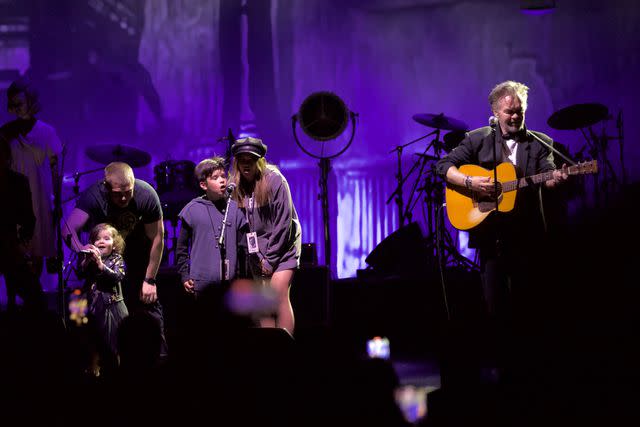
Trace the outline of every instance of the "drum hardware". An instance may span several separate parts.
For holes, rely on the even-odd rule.
[[[195,163],[189,160],[168,160],[158,164],[154,168],[154,179],[156,183],[156,189],[162,203],[167,205],[167,207],[172,207],[179,205],[176,214],[192,199],[202,192],[195,176]]]
[[[559,130],[574,130],[589,127],[605,119],[608,115],[608,108],[602,104],[594,103],[587,103],[585,104],[575,104],[559,110],[552,114],[547,121],[548,125],[553,128]]]
[[[82,172],[76,172],[72,175],[74,182],[73,191],[75,195],[79,194],[79,180],[82,176],[93,173],[99,171],[101,171],[105,168],[97,168]]]
[[[448,153],[450,152],[459,145],[466,135],[466,130],[455,130],[445,134],[443,138],[444,142],[444,150]]]
[[[438,114],[433,114],[427,113],[425,114],[417,114],[413,115],[414,121],[429,127],[435,128],[439,130],[460,131],[468,131],[468,125],[462,121],[446,116],[442,113]]]
[[[397,172],[395,176],[397,180],[397,184],[396,188],[389,197],[386,202],[387,205],[395,198],[398,209],[398,217],[399,227],[404,226],[405,220],[403,193],[403,186],[408,179],[422,162],[415,162],[407,174],[403,177],[402,170],[402,153],[405,148],[437,132],[436,130],[411,141],[397,146],[388,153],[397,152]],[[429,145],[423,154],[421,155],[426,156],[426,151],[430,148]]]
[[[178,218],[176,213],[176,216],[170,218],[164,217],[165,228],[164,239],[164,248],[162,256],[161,265],[168,266],[175,265],[175,259],[178,236],[179,231],[178,224]],[[171,246],[167,245],[170,240],[171,242]],[[164,205],[163,203],[163,214],[164,212]]]
[[[91,146],[86,148],[85,153],[90,160],[106,165],[113,162],[122,162],[126,163],[133,168],[145,166],[149,164],[151,160],[151,155],[145,151],[127,145],[119,144],[105,144],[101,145]]]
[[[226,136],[221,137],[217,139],[218,144],[219,143],[225,143],[225,155],[224,157],[228,163],[231,161],[232,157],[231,147],[236,140],[236,137],[235,137],[231,128],[229,128]]]
[[[165,249],[163,256],[162,265],[168,265],[175,264],[175,250],[177,245],[178,229],[178,216],[181,210],[193,199],[203,192],[200,188],[195,175],[195,163],[189,160],[167,160],[157,164],[154,168],[154,179],[156,183],[156,190],[161,203],[163,214],[165,221],[170,223],[170,227],[167,225],[167,230],[171,229],[171,233],[165,233]],[[171,241],[171,246],[167,245],[169,238]],[[173,254],[172,262],[168,259]]]
[[[426,161],[439,159],[441,152],[449,152],[455,142],[454,140],[462,133],[462,138],[468,129],[468,125],[460,120],[440,114],[423,113],[413,115],[413,120],[423,125],[434,128],[436,130],[407,143],[394,148],[390,153],[396,152],[398,157],[397,165],[398,167],[396,177],[398,181],[398,185],[386,202],[388,204],[395,197],[398,207],[400,227],[411,221],[411,213],[416,203],[413,199],[417,186],[418,180],[414,184],[405,210],[403,195],[403,185],[411,174],[419,167],[420,169],[418,175],[420,178],[424,170]],[[435,137],[422,153],[418,153],[418,157],[422,160],[414,163],[405,177],[402,176],[402,165],[401,160],[402,152],[406,147],[415,143],[435,133]],[[440,140],[440,134],[441,130],[449,130],[452,135],[455,131],[455,136],[450,136],[448,141],[444,142]],[[430,234],[432,230],[432,222],[430,219],[429,224]],[[434,155],[426,154],[432,148]],[[461,141],[461,138],[455,145]]]
[[[598,201],[602,192],[606,197],[611,191],[611,186],[619,185],[620,181],[607,155],[609,140],[618,140],[620,151],[620,158],[622,173],[622,184],[626,184],[626,172],[624,164],[623,149],[624,138],[623,134],[622,111],[618,114],[616,122],[618,133],[617,138],[606,135],[606,122],[612,118],[607,107],[599,103],[584,103],[571,105],[554,112],[547,121],[550,127],[560,130],[579,130],[587,144],[579,150],[581,158],[583,150],[588,147],[588,152],[592,159],[597,159],[602,166],[602,173],[593,175],[595,187],[595,196]],[[599,123],[603,123],[602,131],[600,136],[593,130],[593,126]]]
[[[417,114],[413,116],[414,121],[423,125],[435,128],[435,130],[408,143],[396,147],[389,153],[396,152],[398,156],[398,168],[396,176],[398,185],[387,201],[387,205],[395,196],[398,206],[400,227],[412,222],[412,213],[418,201],[422,199],[426,202],[425,218],[428,229],[428,244],[430,253],[434,254],[437,250],[448,259],[452,258],[451,262],[469,268],[477,268],[474,263],[459,254],[449,233],[445,231],[443,222],[438,224],[438,208],[444,204],[444,185],[440,180],[436,179],[434,171],[436,162],[440,159],[443,153],[448,153],[462,141],[468,129],[467,123],[441,114]],[[414,153],[416,160],[407,174],[403,177],[402,172],[401,156],[404,148],[434,134],[434,138],[421,153]],[[412,186],[410,195],[405,207],[403,203],[403,186],[416,169],[418,173]],[[437,232],[441,233],[443,248],[436,245],[436,236]],[[449,130],[443,142],[440,138],[441,130]],[[438,226],[443,229],[438,231]]]
[[[104,170],[105,169],[101,167],[85,171],[79,172],[75,172],[71,175],[68,175],[63,178],[63,182],[69,182],[73,179],[73,185],[72,190],[74,195],[62,201],[63,204],[67,203],[75,199],[79,196],[80,190],[79,181],[82,176]]]

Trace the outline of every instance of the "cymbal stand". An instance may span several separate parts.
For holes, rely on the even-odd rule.
[[[430,240],[435,233],[437,226],[437,219],[435,213],[436,209],[444,202],[442,195],[444,192],[444,185],[435,177],[435,165],[433,164],[429,167],[429,172],[425,175],[421,191],[423,195],[424,205],[426,208],[426,219],[428,226],[428,236]]]
[[[606,197],[610,193],[610,184],[618,184],[618,179],[613,167],[611,164],[607,155],[608,144],[607,137],[605,136],[600,137],[596,135],[591,126],[588,127],[589,135],[588,137],[583,128],[580,128],[581,133],[589,145],[590,149],[589,153],[593,159],[597,159],[599,163],[603,165],[602,169],[603,173],[594,175],[595,192],[596,202],[599,203],[601,191],[602,189]]]
[[[419,198],[419,197],[414,198],[419,181],[423,174],[427,162],[431,160],[440,158],[438,146],[440,129],[436,129],[436,138],[429,144],[428,144],[423,152],[420,156],[420,161],[415,163],[414,165],[420,164],[420,169],[418,174],[418,178],[414,181],[406,209],[404,213],[404,217],[409,219],[409,223],[412,218],[412,213]],[[433,159],[429,159],[427,152],[433,147],[435,155]],[[428,226],[430,235],[433,231],[431,224],[431,215]],[[420,189],[418,189],[418,195],[423,192],[424,186]]]
[[[616,122],[616,126],[618,133],[618,137],[617,137],[619,145],[620,155],[620,160],[622,175],[622,183],[625,187],[627,183],[627,175],[624,160],[624,136],[623,129],[624,125],[623,121],[622,110],[620,110],[617,117]]]
[[[435,138],[426,148],[420,162],[421,166],[419,176],[424,178],[423,185],[417,189],[418,198],[413,199],[419,178],[414,184],[405,215],[406,218],[411,218],[411,214],[422,194],[426,208],[426,219],[428,229],[427,244],[433,255],[441,255],[443,265],[458,265],[468,270],[479,269],[476,264],[459,253],[451,235],[446,228],[443,214],[439,214],[444,203],[444,183],[435,177],[435,162],[442,157],[444,151],[444,145],[439,139],[440,129],[437,129]],[[432,147],[435,155],[431,159],[424,155]],[[426,173],[422,173],[428,162],[432,162]]]
[[[75,195],[79,194],[79,180],[82,176],[99,171],[104,170],[104,167],[99,167],[101,168],[97,168],[82,172],[75,172],[72,176],[74,180],[73,192]]]
[[[398,208],[398,215],[399,227],[403,227],[405,220],[404,213],[403,190],[403,185],[419,164],[415,163],[405,177],[402,176],[402,155],[403,149],[437,132],[437,130],[429,133],[402,145],[397,146],[388,153],[397,152],[397,172],[395,176],[398,183],[396,188],[386,201],[388,205],[394,197]]]
[[[439,160],[442,156],[443,152],[445,152],[444,145],[439,138],[440,134],[440,130],[439,128],[435,130],[436,136],[426,148],[421,156],[423,160],[419,175],[420,176],[425,176],[425,182],[419,190],[418,188],[419,194],[422,193],[426,190],[428,208],[428,231],[430,236],[432,234],[435,226],[435,218],[433,215],[433,207],[431,204],[431,195],[434,190],[433,186],[436,185],[433,180],[434,170],[434,166],[432,163],[429,173],[423,175],[423,171],[427,161],[432,160]],[[412,200],[418,181],[416,181],[412,190],[412,192],[405,216],[411,216],[411,213],[420,198],[418,197],[414,200]],[[429,159],[426,155],[426,152],[431,148],[433,148],[433,159]],[[440,191],[442,191],[442,187],[440,185]]]
[[[434,216],[436,235],[435,241],[436,245],[435,249],[440,256],[441,267],[448,266],[456,266],[461,267],[469,271],[474,270],[479,271],[479,265],[460,254],[450,232],[446,229],[444,210],[444,186],[441,182],[439,186],[434,186],[434,201],[433,205],[435,208],[433,216]],[[428,243],[433,245],[433,239]]]

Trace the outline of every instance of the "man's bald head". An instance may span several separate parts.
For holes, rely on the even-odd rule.
[[[121,208],[123,208],[127,206],[133,197],[135,179],[132,168],[128,164],[121,162],[113,162],[105,167],[105,184],[109,192],[110,200],[113,204]]]
[[[123,162],[112,162],[105,167],[105,181],[114,186],[118,185],[119,186],[126,185],[128,184],[133,185],[135,181],[133,170],[129,165]]]

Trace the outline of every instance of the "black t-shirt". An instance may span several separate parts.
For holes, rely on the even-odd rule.
[[[160,200],[154,188],[144,181],[136,179],[132,199],[126,208],[120,208],[110,203],[108,189],[103,181],[94,184],[81,194],[76,204],[76,208],[85,212],[90,216],[83,230],[89,231],[98,223],[108,223],[114,226],[125,240],[126,245],[124,256],[129,272],[134,274],[146,270],[149,259],[150,241],[146,236],[144,226],[163,218]]]

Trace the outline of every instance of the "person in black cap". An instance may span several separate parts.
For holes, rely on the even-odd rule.
[[[294,325],[294,317],[289,295],[289,290],[295,269],[299,267],[301,248],[301,229],[287,181],[276,167],[266,162],[265,155],[268,147],[258,138],[249,137],[236,140],[231,149],[233,156],[232,175],[231,179],[236,185],[233,197],[245,214],[251,231],[247,235],[247,242],[249,257],[249,265],[254,278],[263,280],[271,286],[278,296],[278,308],[275,318],[261,319],[260,324],[264,327],[281,327],[293,335]]]

